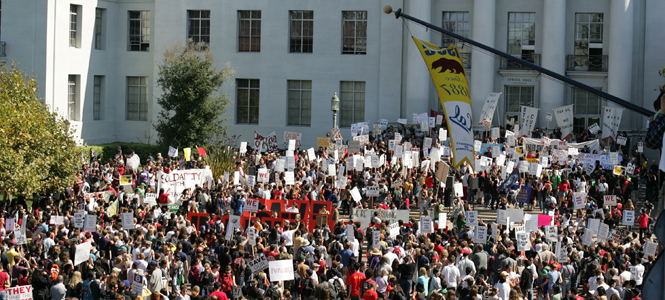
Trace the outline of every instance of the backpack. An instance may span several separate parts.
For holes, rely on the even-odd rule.
[[[229,273],[224,273],[222,276],[222,280],[221,284],[222,288],[222,291],[227,292],[232,291],[233,287],[233,278],[231,274]]]
[[[335,291],[335,294],[338,295],[342,295],[344,292],[344,286],[341,282],[339,278],[334,278],[333,280],[332,287]],[[334,299],[336,299],[335,297]]]
[[[407,300],[407,298],[403,291],[395,289],[395,290],[392,291],[392,294],[390,299],[395,300]]]
[[[361,243],[363,242],[363,235],[362,230],[358,229],[357,229],[354,234],[355,237],[358,242]]]
[[[212,273],[205,271],[201,274],[200,279],[200,285],[204,287],[209,287],[213,285],[214,277],[213,279]]]
[[[238,209],[237,208],[237,201],[238,200],[234,199],[230,201],[230,207],[234,210]]]
[[[240,256],[233,261],[232,267],[235,272],[242,271],[243,260]]]
[[[330,245],[329,252],[336,255],[338,253],[343,249],[341,249],[341,245],[339,242],[335,241],[333,241]]]
[[[371,289],[371,284],[375,282],[370,278],[367,278],[362,285],[361,292],[360,294],[363,295],[367,290]]]
[[[199,266],[195,265],[196,266],[192,266],[189,272],[188,276],[188,280],[190,284],[194,285],[198,285],[200,280],[200,273]]]
[[[98,299],[101,298],[101,290],[100,283],[95,280],[90,283],[90,294],[94,299]]]
[[[279,293],[275,287],[271,286],[266,291],[264,295],[264,299],[277,300],[279,300],[281,297]]]
[[[311,278],[307,278],[303,281],[302,286],[302,296],[305,297],[313,296],[314,294],[314,288],[313,279]]]

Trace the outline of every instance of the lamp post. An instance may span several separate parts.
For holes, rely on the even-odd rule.
[[[336,91],[335,93],[331,100],[331,109],[333,112],[333,128],[337,127],[337,113],[339,110],[339,99],[337,96]]]

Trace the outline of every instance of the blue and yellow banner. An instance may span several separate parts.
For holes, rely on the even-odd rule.
[[[465,69],[458,50],[455,45],[451,45],[449,48],[443,49],[438,46],[413,38],[428,68],[436,88],[443,109],[447,118],[447,125],[452,141],[453,160],[454,168],[457,168],[465,162],[471,166],[475,171],[474,143],[472,125],[472,110],[467,79],[465,75]]]

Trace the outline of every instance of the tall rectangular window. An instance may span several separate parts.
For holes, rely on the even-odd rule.
[[[534,53],[535,47],[535,13],[525,12],[509,12],[508,33],[508,46],[507,44],[508,53],[516,55],[529,55]]]
[[[602,55],[603,31],[603,23],[604,15],[601,13],[575,13],[575,32],[574,55]]]
[[[94,75],[93,101],[93,120],[102,120],[101,113],[101,108],[103,99],[104,87],[105,76]]]
[[[129,51],[149,51],[150,41],[150,11],[129,11]]]
[[[313,11],[290,11],[290,53],[313,53]]]
[[[366,54],[367,48],[367,11],[342,11],[343,19],[342,54]]]
[[[470,36],[470,29],[469,12],[448,12],[444,11],[442,18],[442,28],[467,38]],[[465,67],[470,68],[470,47],[466,46],[458,40],[446,35],[442,35],[442,47],[445,48],[450,47],[453,43],[457,47]]]
[[[343,81],[341,83],[340,108],[340,127],[349,127],[354,123],[360,122],[364,120],[365,102],[365,82]]]
[[[299,126],[311,126],[311,93],[312,81],[308,80],[288,80],[288,125]]]
[[[576,134],[580,134],[590,126],[597,122],[599,126],[603,125],[600,123],[602,107],[602,99],[598,96],[578,88],[572,88],[573,108],[574,115],[573,122],[573,130]]]
[[[534,86],[505,86],[505,120],[506,124],[512,125],[516,124],[519,120],[519,114],[522,106],[528,106],[533,107],[535,103],[534,102]]]
[[[70,7],[70,21],[69,34],[70,40],[69,44],[71,48],[72,47],[80,48],[81,26],[81,6],[72,4]]]
[[[261,48],[261,10],[255,10],[253,11],[238,11],[239,32],[238,33],[238,52],[260,52]]]
[[[68,78],[68,119],[72,121],[80,121],[79,112],[79,103],[80,99],[79,86],[79,75],[69,75]]]
[[[188,10],[188,22],[189,26],[188,31],[188,40],[190,40],[194,43],[198,43],[202,42],[209,46],[210,40],[210,10]]]
[[[126,118],[127,120],[146,121],[148,112],[148,87],[147,85],[148,77],[127,77],[127,111]]]
[[[94,49],[98,50],[102,50],[103,48],[103,37],[104,21],[104,17],[106,10],[101,8],[96,8],[96,14],[94,32]]]
[[[260,83],[260,79],[236,79],[237,92],[236,123],[239,124],[259,124],[259,113]]]

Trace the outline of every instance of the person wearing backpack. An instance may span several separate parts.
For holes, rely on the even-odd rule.
[[[189,271],[188,275],[188,279],[189,283],[193,286],[199,285],[200,283],[200,277],[202,270],[200,270],[200,268],[198,258],[194,257],[192,259],[192,265]]]
[[[566,295],[568,290],[572,290],[571,289],[572,278],[576,275],[576,273],[575,269],[571,263],[571,259],[569,258],[568,258],[566,263],[562,268],[560,273],[561,273],[563,280],[563,284],[561,284],[562,290],[562,295]]]
[[[320,275],[319,276],[320,282],[315,288],[314,296],[318,299],[324,299],[325,293],[328,293],[329,299],[332,300],[337,300],[338,294],[336,289],[333,285],[328,282],[326,274],[322,274]]]
[[[200,278],[201,295],[205,297],[209,295],[213,290],[213,284],[215,280],[215,278],[213,277],[209,263],[205,263],[207,264],[204,264],[204,271],[201,273]]]
[[[233,290],[233,288],[237,286],[235,279],[232,272],[232,267],[228,264],[225,269],[225,271],[221,276],[221,281],[222,291],[226,294],[229,299],[234,299]]]
[[[309,297],[314,295],[315,291],[315,283],[313,277],[312,279],[313,271],[314,270],[308,269],[307,269],[305,273],[305,277],[302,281],[301,288],[301,294],[303,299],[305,299]]]

